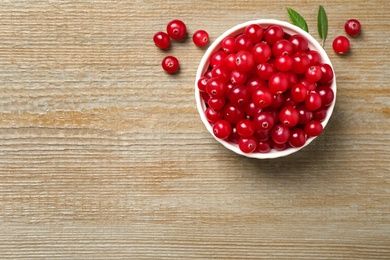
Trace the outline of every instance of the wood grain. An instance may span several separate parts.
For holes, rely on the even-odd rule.
[[[0,259],[390,259],[390,100],[389,47],[390,5],[384,0],[350,2],[330,1],[280,1],[273,3],[266,1],[108,1],[42,1],[0,1]],[[329,20],[329,32],[325,47],[335,68],[338,86],[335,111],[323,134],[309,146],[296,154],[276,160],[255,160],[241,157],[226,150],[209,135],[199,118],[194,99],[194,80],[197,66],[205,50],[194,46],[189,38],[183,43],[173,42],[171,49],[165,52],[156,49],[151,40],[154,33],[165,28],[166,23],[175,18],[185,20],[190,34],[198,29],[206,29],[213,41],[229,27],[250,20],[262,18],[288,19],[285,7],[296,9],[306,20],[313,36],[319,39],[316,29],[316,14],[319,3],[325,6]],[[343,24],[348,18],[358,18],[364,29],[359,37],[351,39],[351,52],[344,56],[335,55],[330,47],[332,39],[344,33]],[[167,53],[177,56],[182,64],[180,73],[173,76],[161,72],[160,61]]]

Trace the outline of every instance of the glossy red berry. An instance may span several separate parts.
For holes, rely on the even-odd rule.
[[[253,102],[255,105],[256,106],[260,108],[264,108],[270,106],[272,102],[273,96],[273,95],[269,89],[269,88],[263,86],[260,86],[256,89],[257,90],[253,92],[251,97]]]
[[[168,34],[172,39],[179,40],[183,39],[186,35],[187,34],[186,27],[185,23],[183,21],[179,20],[172,20],[167,24],[167,28],[166,29]]]
[[[270,46],[266,43],[264,42],[260,42],[256,44],[255,44],[252,49],[252,53],[254,57],[254,60],[258,63],[263,63],[269,60],[272,54],[272,50]]]
[[[266,30],[264,34],[265,41],[269,44],[272,45],[276,43],[279,40],[283,39],[284,35],[284,31],[283,30],[280,26],[276,25],[270,25]]]
[[[289,56],[293,54],[293,46],[290,41],[289,41],[285,39],[282,39],[278,41],[272,46],[272,52],[275,58],[276,57],[283,55],[289,55]]]
[[[249,37],[252,41],[254,43],[260,42],[263,37],[264,33],[264,31],[263,27],[257,24],[251,24],[246,27],[244,31],[244,34]]]
[[[304,130],[300,128],[292,128],[290,132],[289,144],[293,147],[301,147],[305,144],[306,140],[306,134]]]
[[[193,35],[192,39],[193,39],[194,44],[199,47],[203,47],[207,45],[209,41],[209,37],[208,33],[204,30],[197,30]]]
[[[258,113],[258,115],[253,118],[254,125],[256,130],[259,131],[263,132],[264,131],[269,131],[274,126],[275,122],[274,116],[269,112],[265,112],[261,111],[263,112]]]
[[[343,36],[339,36],[335,38],[332,45],[334,51],[339,54],[342,54],[348,51],[350,46],[350,43],[347,37]]]
[[[319,66],[321,67],[322,73],[322,77],[319,81],[320,84],[328,84],[333,80],[334,74],[332,67],[328,64],[324,63],[321,63]]]
[[[221,139],[225,139],[228,138],[232,131],[232,127],[230,123],[226,120],[221,119],[216,122],[213,127],[213,132],[216,137]]]
[[[238,146],[241,151],[245,153],[251,153],[256,150],[257,146],[257,141],[255,137],[251,136],[249,137],[240,137],[238,142]]]
[[[240,34],[242,35],[237,36],[235,40],[234,45],[236,51],[243,51],[241,50],[247,51],[251,51],[253,47],[253,41],[249,37],[244,34]]]
[[[328,106],[333,102],[334,98],[334,93],[332,89],[330,87],[326,86],[321,86],[316,89],[316,92],[320,95],[321,99],[322,106],[328,107],[326,106]]]
[[[307,94],[307,90],[305,86],[303,84],[299,83],[298,83],[291,87],[291,98],[295,101],[299,103],[299,102],[303,102],[306,98]]]
[[[242,107],[246,105],[249,102],[250,98],[250,94],[247,88],[248,87],[246,87],[242,85],[236,85],[229,91],[228,96],[229,101],[235,106]]]
[[[231,53],[235,52],[235,39],[237,39],[233,36],[228,36],[222,40],[221,45],[222,50],[226,52],[227,53]]]
[[[257,151],[260,153],[266,153],[270,152],[272,147],[271,142],[270,140],[266,140],[262,141],[259,141],[257,145]]]
[[[271,93],[281,93],[285,92],[288,88],[289,86],[289,82],[287,77],[284,73],[280,72],[277,72],[271,76],[268,82],[268,86]]]
[[[179,69],[179,62],[177,58],[173,56],[167,56],[163,59],[162,64],[162,68],[167,72],[171,74],[176,73]]]
[[[248,137],[253,135],[255,131],[255,127],[253,121],[252,121],[248,119],[241,119],[236,125],[236,129],[238,134],[243,137]]]
[[[311,137],[317,136],[321,134],[323,130],[323,127],[321,123],[317,121],[311,121],[305,125],[304,130],[307,135]]]
[[[281,144],[285,143],[289,140],[290,136],[290,128],[287,126],[283,124],[279,123],[280,124],[277,124],[272,128],[270,133],[272,140],[276,143]]]
[[[292,35],[289,39],[290,43],[291,42],[294,53],[299,52],[306,52],[308,48],[308,42],[303,36],[299,35]]]
[[[222,97],[224,94],[226,90],[224,82],[217,78],[212,78],[208,80],[206,87],[206,92],[212,97]]]
[[[281,123],[289,127],[293,127],[297,125],[299,120],[299,114],[298,110],[291,106],[286,106],[281,109],[279,113],[279,119]]]
[[[266,62],[264,63],[258,64],[256,68],[256,72],[259,77],[264,80],[269,80],[269,79],[276,71],[276,70],[273,64]]]
[[[307,80],[313,83],[315,83],[319,81],[322,77],[322,71],[320,66],[310,66],[306,71],[305,75]]]
[[[320,95],[316,92],[315,91],[311,91],[308,95],[305,100],[305,104],[308,109],[312,111],[316,110],[320,108],[322,104],[322,100]]]
[[[305,73],[307,69],[310,65],[310,60],[306,53],[300,52],[298,52],[292,55],[293,63],[291,70],[293,73],[297,74],[301,74]]]
[[[237,69],[243,72],[249,72],[254,67],[255,63],[254,57],[253,56],[251,52],[243,50],[244,51],[239,51],[236,56],[236,65]]]
[[[170,45],[170,38],[168,34],[164,32],[158,32],[154,35],[153,39],[154,43],[158,48],[163,49],[167,49]]]
[[[351,36],[355,36],[359,34],[361,31],[361,25],[359,21],[355,19],[350,19],[345,23],[344,28],[347,34]]]
[[[285,55],[281,55],[275,58],[274,65],[276,69],[282,72],[286,72],[290,70],[292,67],[293,63],[293,59],[289,56],[287,54]]]
[[[312,66],[319,65],[321,62],[321,57],[319,53],[315,50],[310,50],[307,52],[306,53],[309,58],[310,62],[310,66]]]
[[[214,123],[218,121],[219,120],[223,119],[223,117],[222,112],[218,110],[214,110],[213,108],[209,107],[205,110],[205,115],[207,120],[211,123]]]
[[[245,111],[243,107],[238,107],[233,105],[232,103],[228,102],[224,107],[222,110],[223,116],[226,120],[233,124],[235,124],[242,119],[246,118],[245,117]]]

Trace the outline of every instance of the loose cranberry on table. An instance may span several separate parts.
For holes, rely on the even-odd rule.
[[[204,30],[197,30],[193,35],[192,39],[193,39],[194,44],[199,47],[203,47],[207,45],[209,41],[209,37],[208,33]]]
[[[356,19],[350,19],[345,23],[344,28],[347,34],[351,36],[357,36],[361,31],[361,26],[360,22]]]
[[[162,64],[162,68],[167,72],[171,74],[176,73],[178,71],[179,67],[179,62],[177,58],[173,56],[167,56],[163,59]]]
[[[350,43],[347,37],[343,36],[339,36],[335,38],[332,45],[334,51],[339,54],[342,54],[348,51],[350,46]]]
[[[157,47],[161,49],[165,49],[169,47],[170,45],[170,38],[168,34],[164,32],[158,32],[154,35],[153,40],[154,42]]]
[[[166,29],[167,33],[172,39],[176,40],[180,40],[184,38],[187,35],[187,31],[186,26],[184,22],[180,20],[171,20],[167,25]]]

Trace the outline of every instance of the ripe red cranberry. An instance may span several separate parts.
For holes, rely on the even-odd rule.
[[[266,30],[264,35],[265,39],[266,42],[271,45],[275,44],[277,41],[283,39],[284,35],[284,31],[283,30],[280,26],[276,25],[270,25]]]
[[[347,34],[351,36],[357,36],[361,31],[361,26],[360,22],[356,19],[350,19],[348,20],[347,20],[344,26],[344,28]]]
[[[263,27],[257,24],[251,24],[246,27],[244,31],[244,34],[249,37],[252,41],[254,43],[260,42],[263,37],[264,33],[264,31]]]
[[[306,134],[304,130],[300,128],[292,128],[290,132],[289,144],[293,147],[301,147],[305,144],[306,140]]]
[[[216,137],[221,139],[225,139],[228,138],[232,131],[232,127],[230,123],[226,120],[221,119],[216,122],[213,127],[213,132]]]
[[[258,113],[258,115],[253,118],[254,125],[256,130],[259,131],[264,132],[262,131],[267,131],[271,130],[275,123],[275,120],[273,115],[269,112],[265,112],[261,111],[263,112]]]
[[[167,72],[171,74],[176,73],[179,69],[179,62],[177,58],[173,56],[167,56],[163,59],[162,64],[162,68]]]
[[[334,51],[339,54],[342,54],[348,51],[350,46],[350,43],[348,39],[344,36],[339,36],[335,38],[332,45]]]
[[[254,122],[248,119],[241,119],[236,125],[236,129],[238,134],[243,137],[249,137],[253,135],[255,131],[255,127]]]
[[[161,49],[167,49],[170,45],[170,38],[168,34],[164,32],[158,32],[154,35],[153,40],[154,42],[157,47]]]
[[[207,45],[209,41],[209,37],[208,33],[204,30],[197,30],[193,35],[192,39],[193,39],[194,44],[199,47],[202,47]]]
[[[241,151],[245,153],[251,153],[256,150],[257,146],[257,141],[255,137],[251,136],[249,137],[240,137],[238,142],[238,146]]]
[[[207,120],[211,123],[214,123],[218,121],[219,120],[223,119],[223,117],[222,112],[218,110],[214,110],[213,108],[209,107],[205,110],[205,115]]]
[[[289,39],[290,43],[291,42],[294,53],[299,52],[306,52],[308,48],[308,43],[306,39],[303,36],[299,35],[292,35]]]
[[[168,34],[172,39],[179,40],[183,39],[187,34],[186,27],[185,23],[183,21],[179,20],[172,20],[167,24],[167,28],[166,29]]]
[[[321,134],[323,130],[323,127],[321,123],[317,121],[311,121],[305,125],[304,130],[307,135],[311,137],[317,136]]]

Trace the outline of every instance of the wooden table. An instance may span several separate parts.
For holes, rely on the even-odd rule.
[[[115,1],[103,0],[70,1],[17,0],[0,2],[0,259],[390,259],[390,66],[390,4],[384,0],[344,2],[336,1],[201,1]],[[229,28],[239,23],[260,18],[271,18],[289,21],[285,7],[292,7],[304,16],[314,37],[320,41],[316,27],[318,5],[323,3],[329,19],[329,32],[325,47],[332,61],[337,76],[338,90],[335,111],[323,134],[307,147],[297,153],[284,158],[269,160],[250,159],[234,154],[215,141],[203,125],[195,106],[194,81],[198,64],[205,50],[195,47],[190,39],[182,43],[173,42],[171,50],[165,52],[157,49],[152,42],[153,33],[164,29],[169,21],[176,18],[185,21],[190,35],[197,29],[206,29],[213,40]],[[348,18],[358,18],[364,29],[359,37],[351,39],[351,52],[343,56],[334,53],[330,45],[336,36],[345,34],[343,26]],[[177,56],[182,64],[178,75],[168,75],[161,70],[160,62],[168,53]]]

